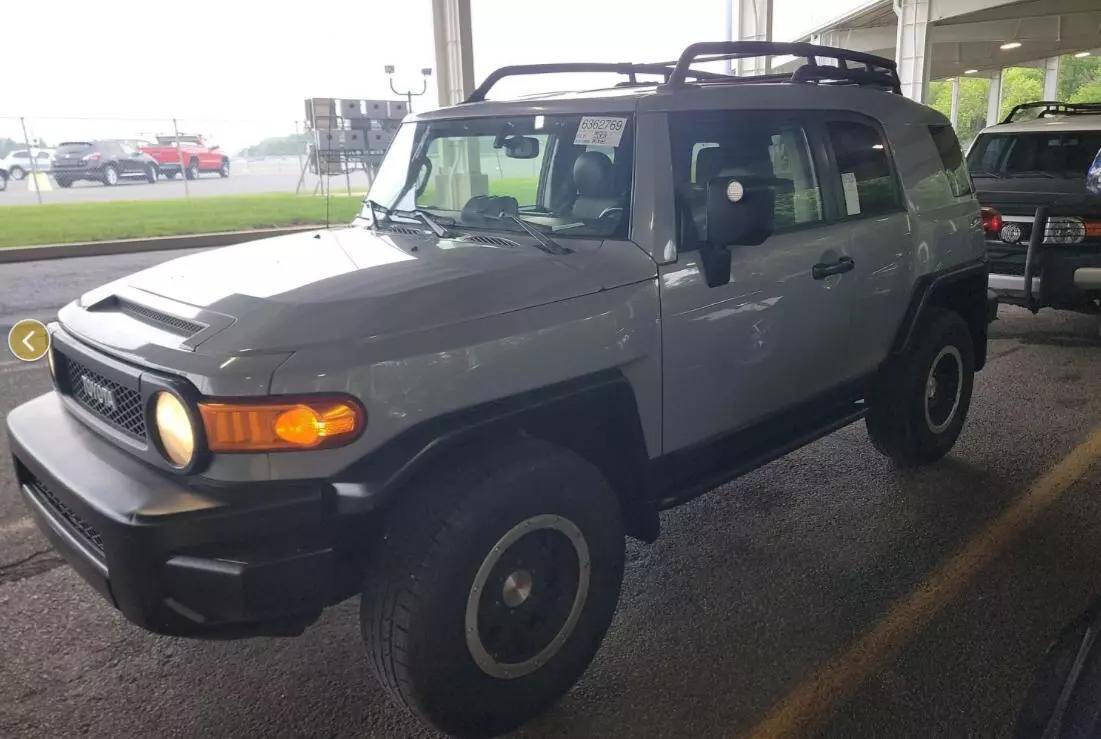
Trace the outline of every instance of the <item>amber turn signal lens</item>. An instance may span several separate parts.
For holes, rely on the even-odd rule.
[[[307,396],[292,398],[268,398],[257,401],[224,402],[204,401],[199,404],[209,447],[214,452],[272,451],[326,448],[348,444],[359,435],[365,423],[365,413],[357,402],[345,396]]]

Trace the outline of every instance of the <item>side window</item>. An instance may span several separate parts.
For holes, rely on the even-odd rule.
[[[969,174],[955,133],[950,125],[935,125],[928,128],[946,173],[953,196],[960,197],[970,194],[972,190]]]
[[[13,157],[17,159],[28,159],[30,158],[28,153],[25,149],[21,151],[18,151],[13,154]]]
[[[708,182],[715,177],[740,175],[776,178],[774,232],[780,232],[821,222],[823,218],[821,195],[805,131],[799,121],[764,113],[716,111],[672,114],[670,118],[674,184],[682,250],[695,248],[706,236],[706,196]]]
[[[43,152],[39,152],[36,156],[37,159],[42,160],[47,160],[50,158],[50,154],[44,151]]]
[[[827,123],[827,132],[834,151],[844,200],[843,206],[845,215],[852,217],[873,216],[898,210],[902,207],[900,195],[890,164],[886,143],[878,130],[867,124],[850,121],[832,121]]]

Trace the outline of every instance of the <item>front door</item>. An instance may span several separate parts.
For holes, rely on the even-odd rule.
[[[679,225],[677,262],[661,267],[663,359],[663,447],[669,452],[717,437],[808,399],[848,379],[844,355],[850,320],[843,296],[854,278],[851,273],[815,274],[815,265],[844,265],[850,247],[846,225],[836,222],[835,206],[823,194],[820,184],[827,164],[822,146],[811,146],[807,123],[799,114],[719,111],[670,114],[671,149]],[[698,247],[706,233],[705,194],[709,178],[740,175],[774,177],[785,184],[777,189],[774,233],[758,246],[732,246],[729,283],[709,287]]]

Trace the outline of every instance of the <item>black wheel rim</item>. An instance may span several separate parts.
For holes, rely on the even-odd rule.
[[[924,406],[927,424],[934,433],[941,433],[951,424],[959,404],[962,386],[963,373],[962,360],[959,350],[954,346],[944,346],[933,361],[926,381]]]
[[[531,673],[551,659],[573,631],[587,596],[590,576],[589,550],[583,535],[573,523],[559,515],[539,515],[519,523],[501,538],[486,557],[476,575],[468,597],[466,617],[466,640],[471,655],[482,670],[493,677],[511,679]]]

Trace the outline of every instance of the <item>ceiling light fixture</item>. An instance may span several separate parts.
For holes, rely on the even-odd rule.
[[[1022,46],[1022,43],[1018,41],[1013,41],[1002,44],[1000,47],[1001,50],[1010,50],[1018,48]]]
[[[1083,51],[1075,54],[1073,55],[1077,58],[1081,58],[1086,57],[1090,55],[1090,51]]]
[[[964,74],[969,74],[967,75],[975,74],[979,71],[976,69],[968,69],[964,71]]]

